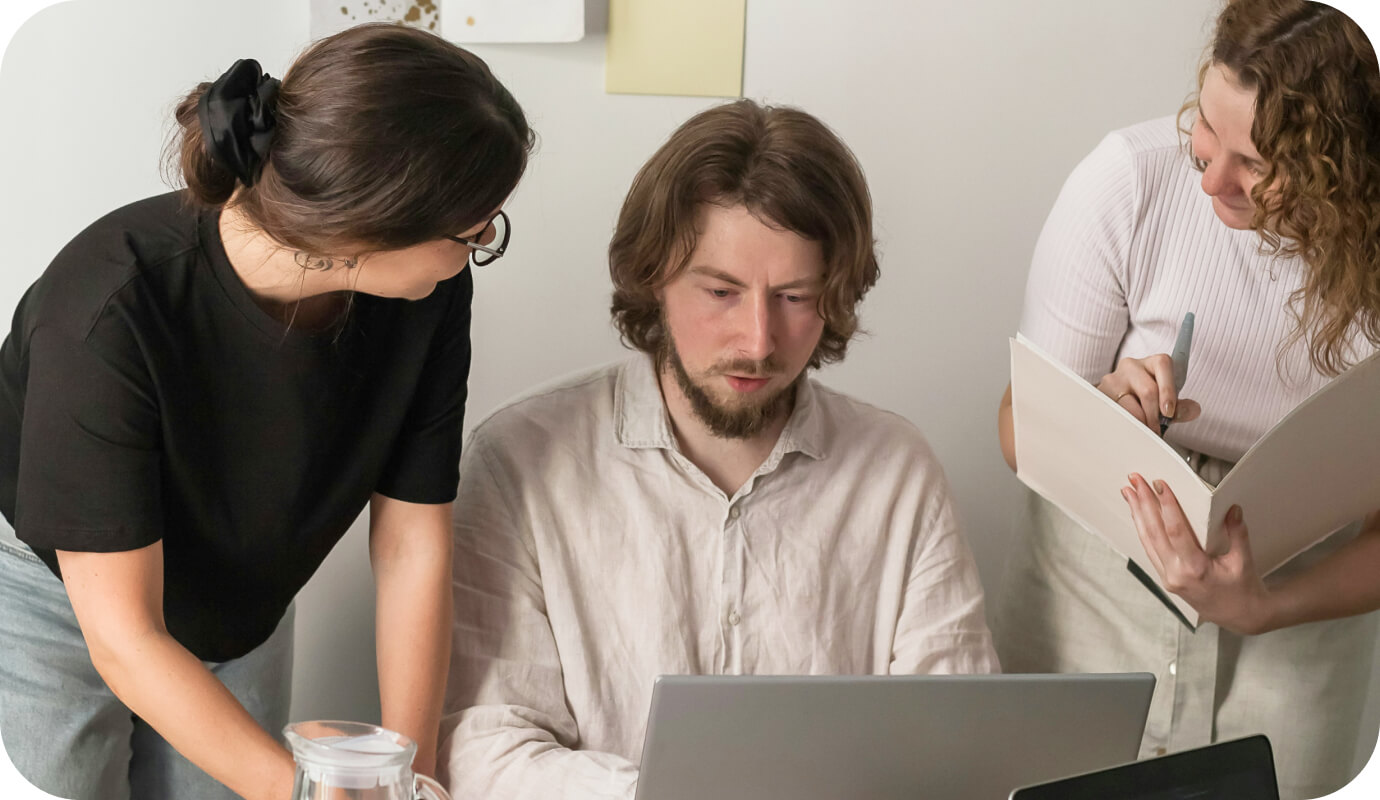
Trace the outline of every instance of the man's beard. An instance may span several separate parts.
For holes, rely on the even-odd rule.
[[[691,378],[676,350],[668,330],[664,328],[665,332],[659,360],[663,364],[669,364],[679,387],[689,402],[693,413],[715,437],[727,439],[746,439],[755,436],[793,408],[797,385],[804,376],[804,370],[787,386],[761,401],[737,408],[727,407],[717,402],[708,392]],[[747,377],[771,377],[781,373],[780,363],[770,356],[762,361],[738,360],[718,363],[707,371],[707,376],[730,374]]]

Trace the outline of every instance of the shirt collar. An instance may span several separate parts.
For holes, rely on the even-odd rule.
[[[620,365],[615,389],[614,410],[617,441],[630,449],[658,448],[679,452],[671,427],[651,356],[640,352]],[[814,381],[808,377],[798,385],[793,412],[763,468],[772,469],[788,453],[799,452],[819,461],[827,456],[827,433],[825,417]]]

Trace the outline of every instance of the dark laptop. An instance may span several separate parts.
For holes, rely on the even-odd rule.
[[[1265,735],[1256,735],[1019,789],[1011,794],[1011,800],[1279,800],[1271,747]]]

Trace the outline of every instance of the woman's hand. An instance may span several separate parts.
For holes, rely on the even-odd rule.
[[[1158,433],[1158,421],[1161,414],[1178,422],[1186,422],[1197,418],[1201,412],[1200,404],[1192,400],[1179,400],[1174,384],[1172,358],[1166,354],[1157,354],[1142,359],[1124,358],[1119,361],[1114,371],[1104,376],[1097,384],[1097,388],[1124,408],[1136,418]]]
[[[1240,506],[1233,506],[1227,513],[1224,529],[1229,546],[1225,553],[1214,557],[1204,551],[1174,495],[1166,483],[1156,480],[1153,487],[1137,474],[1131,474],[1129,487],[1123,488],[1122,495],[1128,504],[1142,544],[1164,587],[1183,598],[1205,619],[1239,634],[1258,634],[1273,629],[1273,597],[1254,565],[1246,527]]]

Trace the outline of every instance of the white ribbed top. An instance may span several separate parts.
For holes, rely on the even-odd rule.
[[[1283,416],[1329,380],[1309,367],[1306,346],[1300,341],[1276,359],[1295,322],[1287,307],[1290,293],[1301,284],[1304,266],[1300,259],[1264,256],[1257,232],[1228,229],[1216,216],[1185,151],[1171,116],[1110,133],[1070,174],[1044,226],[1033,257],[1020,328],[1025,336],[1094,383],[1124,358],[1170,352],[1185,311],[1195,312],[1195,333],[1183,396],[1202,403],[1201,419],[1172,426],[1167,437],[1172,443],[1234,462]],[[1362,357],[1375,349],[1363,342],[1357,347]]]

